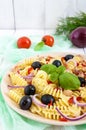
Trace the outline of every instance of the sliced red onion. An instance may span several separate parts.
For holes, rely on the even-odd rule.
[[[86,113],[83,114],[83,115],[73,118],[71,118],[67,116],[60,111],[58,107],[56,107],[56,109],[61,116],[70,121],[76,121],[81,119],[85,117],[86,117]]]
[[[16,86],[8,85],[9,88],[25,88],[25,86]]]
[[[73,99],[74,103],[78,105],[79,106],[83,107],[86,106],[86,103],[81,103],[77,101],[76,97],[73,97]]]
[[[28,74],[30,75],[24,76],[22,77],[25,79],[30,79],[31,80],[34,76],[34,74],[32,73]]]
[[[36,94],[32,96],[31,95],[33,103],[37,105],[42,107],[46,107],[47,105],[44,104],[39,101],[39,100],[35,97],[39,95],[37,94]]]

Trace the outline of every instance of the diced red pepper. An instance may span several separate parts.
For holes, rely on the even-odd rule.
[[[77,66],[79,66],[79,63],[77,63]]]
[[[53,104],[52,99],[49,104],[48,105],[48,106],[52,106]]]
[[[48,80],[47,83],[50,84],[53,82]]]
[[[28,74],[32,73],[30,72],[34,70],[31,66],[28,70]]]
[[[69,98],[68,102],[69,104],[73,104],[73,97]]]
[[[63,121],[67,122],[68,120],[63,117],[61,117],[60,116],[59,121]]]
[[[84,63],[81,64],[83,65],[81,66],[86,67],[86,64]]]
[[[20,70],[17,70],[17,73],[20,74]]]
[[[46,61],[50,61],[53,57],[49,56],[46,58]]]
[[[82,97],[78,96],[77,98],[77,102],[78,101],[82,100]]]

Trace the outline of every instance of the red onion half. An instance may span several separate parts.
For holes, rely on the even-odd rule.
[[[71,32],[70,37],[71,42],[76,46],[80,48],[82,48],[86,47],[86,27],[79,27],[77,28]]]
[[[58,107],[56,107],[56,109],[61,116],[70,121],[76,121],[81,119],[85,117],[86,117],[86,113],[83,114],[83,115],[73,118],[71,118],[67,116],[60,111]]]

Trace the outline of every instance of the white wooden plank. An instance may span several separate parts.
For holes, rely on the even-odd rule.
[[[45,29],[44,32],[44,34],[47,34],[45,35],[50,34],[55,34],[55,29]]]
[[[15,31],[13,30],[8,29],[10,30],[3,30],[5,29],[1,30],[0,31],[0,37],[3,36],[8,36],[9,34],[9,36],[13,35]]]
[[[46,5],[45,9],[46,13],[45,11],[46,16],[45,20],[46,18],[46,23],[45,27],[46,29],[50,29],[54,28],[55,30],[57,23],[58,25],[58,22],[59,18],[64,17],[71,15],[73,15],[76,10],[75,4],[76,6],[75,0],[72,0],[71,2],[68,0],[46,0]]]
[[[37,29],[25,29],[27,30],[23,29],[24,30],[20,29],[22,30],[16,30],[14,34],[15,37],[26,36],[37,36],[38,35],[43,36],[44,34],[44,30],[39,29],[41,30]]]
[[[86,0],[76,0],[77,4],[76,7],[77,5],[77,10],[80,11],[86,12]]]
[[[44,27],[44,0],[35,0],[37,1],[31,0],[15,0],[14,4],[15,6],[15,12],[16,24],[16,28],[18,29],[22,28],[20,29],[43,29]]]
[[[13,12],[12,4],[12,0],[0,0],[0,29],[13,29],[14,25]]]

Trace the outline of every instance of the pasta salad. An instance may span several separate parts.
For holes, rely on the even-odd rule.
[[[39,56],[31,58],[26,59],[16,65],[11,71],[8,76],[10,81],[10,84],[8,84],[8,95],[15,103],[19,105],[20,109],[29,111],[32,113],[36,114],[45,118],[50,119],[61,121],[76,121],[81,119],[85,117],[86,115],[86,59],[80,55],[76,55],[68,54],[64,56],[54,55],[56,56]]]

